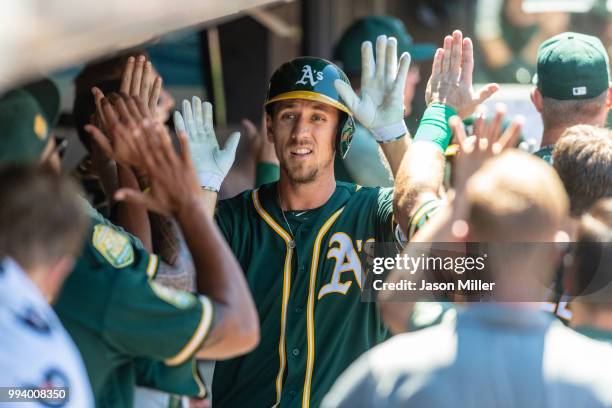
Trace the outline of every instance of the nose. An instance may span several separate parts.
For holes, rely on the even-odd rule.
[[[293,138],[299,138],[300,136],[309,135],[311,131],[311,125],[305,115],[300,114],[295,122],[292,135]]]

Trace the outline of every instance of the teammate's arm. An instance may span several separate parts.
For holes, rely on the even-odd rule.
[[[498,106],[495,117],[488,125],[482,115],[475,120],[474,127],[474,137],[467,137],[461,119],[455,116],[450,119],[449,124],[460,147],[460,151],[454,171],[454,197],[452,205],[446,205],[412,237],[404,251],[410,251],[411,243],[446,242],[461,242],[465,240],[468,232],[466,221],[469,209],[464,193],[468,180],[483,164],[487,159],[509,147],[514,146],[519,139],[523,118],[516,118],[502,134],[501,130],[506,108]],[[414,302],[399,302],[395,301],[393,292],[381,292],[379,304],[384,321],[393,333],[405,332],[413,310]],[[406,271],[400,270],[393,270],[387,278],[387,282],[398,282],[405,278]]]
[[[162,127],[156,127],[149,121],[144,120],[142,129],[146,137],[137,138],[133,141],[142,155],[151,186],[148,195],[136,190],[122,189],[116,193],[116,200],[127,200],[144,205],[150,210],[176,219],[193,258],[197,273],[197,292],[211,299],[214,305],[214,320],[204,342],[197,353],[198,357],[213,359],[227,358],[249,351],[257,344],[259,337],[258,319],[250,293],[239,265],[220,233],[215,226],[200,197],[201,187],[192,162],[187,135],[182,132],[178,134],[181,147],[180,156],[175,152],[166,129]]]
[[[468,38],[464,38],[460,30],[455,30],[452,36],[445,36],[443,49],[438,49],[434,57],[431,76],[427,85],[426,98],[428,105],[414,139],[400,166],[395,183],[394,210],[397,221],[409,239],[411,224],[420,222],[412,219],[416,212],[429,202],[440,199],[439,195],[442,185],[445,160],[444,152],[451,139],[451,130],[448,124],[448,119],[457,113],[462,119],[473,113],[477,106],[499,89],[497,84],[488,84],[478,92],[473,91],[472,76],[474,63],[472,41]]]

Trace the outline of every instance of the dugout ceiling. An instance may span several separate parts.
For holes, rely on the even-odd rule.
[[[204,26],[208,24],[231,19],[241,12],[264,5],[278,3],[278,0],[232,0],[228,1],[210,0],[107,0],[103,1],[63,0],[12,0],[3,4],[3,10],[0,16],[0,90],[35,77],[46,75],[53,70],[88,60],[148,41],[163,34],[193,26]]]

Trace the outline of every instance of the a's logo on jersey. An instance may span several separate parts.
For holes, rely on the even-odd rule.
[[[131,244],[127,236],[104,224],[99,224],[94,227],[94,231],[92,241],[93,245],[102,256],[112,265],[116,268],[122,268],[128,266],[134,262],[134,252]]]
[[[302,69],[302,76],[300,80],[296,81],[296,84],[315,86],[319,81],[323,80],[323,72],[314,70],[312,68],[310,65],[305,65]],[[316,75],[316,80],[314,79]]]
[[[180,309],[187,309],[193,306],[196,302],[196,297],[192,293],[180,290],[165,286],[151,280],[150,285],[155,294],[161,299],[170,304]]]
[[[345,295],[352,284],[350,277],[342,282],[343,274],[348,273],[352,273],[360,288],[362,285],[361,278],[362,266],[360,258],[354,248],[351,238],[345,233],[341,232],[337,232],[330,237],[329,248],[327,255],[328,259],[334,258],[335,262],[334,269],[332,273],[332,277],[330,282],[321,287],[317,298],[320,299],[324,296],[331,293],[338,293]]]
[[[31,307],[28,307],[26,310],[16,315],[17,319],[20,323],[33,330],[40,334],[46,335],[50,333],[51,329],[49,325],[43,316],[37,311]]]

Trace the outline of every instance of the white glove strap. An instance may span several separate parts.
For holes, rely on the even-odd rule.
[[[401,138],[405,136],[408,132],[405,122],[402,120],[396,123],[380,128],[376,129],[372,129],[371,131],[375,140],[380,143],[387,143],[392,142]]]
[[[213,191],[218,192],[223,181],[224,177],[218,173],[206,172],[198,172],[198,178],[200,185],[202,188]]]

